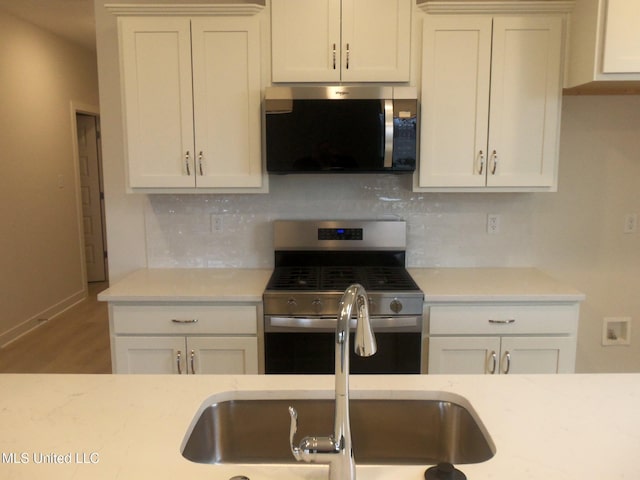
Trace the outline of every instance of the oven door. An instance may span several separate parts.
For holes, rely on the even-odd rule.
[[[299,317],[265,316],[265,374],[333,374],[335,361],[335,333],[336,317]],[[420,316],[391,316],[378,317],[372,316],[371,321],[378,347],[376,354],[365,359],[354,354],[352,334],[350,337],[350,372],[354,374],[420,374],[421,354],[422,320]],[[352,331],[355,327],[356,320],[352,319]]]

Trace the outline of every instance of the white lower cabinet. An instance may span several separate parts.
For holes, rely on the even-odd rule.
[[[575,351],[575,339],[563,337],[431,337],[429,345],[429,373],[461,374],[560,373],[570,373],[573,369],[574,361],[570,353]]]
[[[123,336],[117,338],[115,344],[115,350],[117,361],[117,373],[168,374],[257,374],[257,338],[227,337],[175,337],[171,336],[149,337],[135,337]]]
[[[258,352],[257,329],[258,305],[227,305],[207,304],[195,305],[159,304],[118,304],[110,306],[110,322],[112,357],[112,369],[114,373],[167,374],[258,374]]]
[[[459,374],[572,373],[575,368],[576,340],[578,315],[578,303],[544,305],[450,305],[432,306],[429,310],[428,370],[431,374]]]

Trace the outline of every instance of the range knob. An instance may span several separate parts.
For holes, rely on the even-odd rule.
[[[295,310],[297,306],[297,302],[295,298],[293,297],[289,297],[286,303],[287,303],[288,309],[288,313],[290,314],[294,313]]]
[[[316,298],[311,302],[312,308],[313,310],[316,314],[321,312],[323,305],[322,301],[320,298]]]
[[[390,302],[390,309],[395,313],[400,313],[403,308],[403,304],[402,303],[399,299],[395,298]]]

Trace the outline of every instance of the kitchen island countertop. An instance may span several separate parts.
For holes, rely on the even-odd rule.
[[[326,466],[299,464],[270,466],[258,465],[199,465],[185,460],[180,453],[180,446],[191,420],[202,403],[213,394],[233,395],[237,391],[249,391],[260,398],[273,390],[330,392],[334,386],[332,376],[185,376],[97,375],[0,375],[0,454],[0,477],[15,479],[176,479],[226,479],[242,474],[253,480],[326,479]],[[485,463],[459,466],[470,480],[530,480],[623,479],[640,478],[640,462],[637,455],[640,450],[640,374],[598,375],[405,376],[351,376],[351,392],[382,391],[394,397],[402,391],[416,392],[445,391],[464,396],[475,409],[495,443],[497,454]],[[422,480],[426,466],[357,466],[358,480]],[[288,442],[286,438],[268,440]],[[285,411],[282,421],[289,422]]]

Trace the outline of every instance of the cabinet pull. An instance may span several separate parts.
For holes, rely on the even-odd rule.
[[[333,43],[332,47],[332,54],[333,70],[336,70],[336,45],[337,44]]]
[[[511,360],[511,356],[509,351],[506,351],[503,358],[503,364],[505,360],[506,362],[506,368],[503,369],[503,373],[506,374],[508,374],[510,370]]]
[[[185,157],[185,165],[187,176],[189,176],[191,175],[190,168],[190,151],[187,151]]]
[[[499,324],[503,325],[507,324],[511,324],[515,323],[515,319],[511,318],[509,319],[498,320],[494,319],[488,319],[488,322],[491,324]]]
[[[178,350],[176,356],[176,362],[177,366],[178,374],[182,374],[181,363],[181,352],[182,351]]]
[[[492,366],[488,373],[491,374],[495,374],[496,369],[497,365],[497,355],[495,351],[491,351],[490,356],[491,360],[491,364]]]
[[[346,67],[347,71],[349,69],[350,59],[350,45],[348,42],[346,45]]]
[[[492,154],[491,155],[492,166],[491,173],[493,175],[495,175],[497,167],[498,161],[498,156],[496,150],[493,150]]]
[[[193,324],[198,322],[198,319],[171,319],[171,322],[179,324]]]
[[[192,374],[195,374],[194,361],[195,355],[195,351],[192,349],[190,353],[190,362],[191,370]]]
[[[480,150],[478,154],[479,165],[478,174],[481,175],[483,174],[485,161],[485,156],[483,150]]]
[[[200,151],[198,155],[198,161],[199,175],[201,176],[205,175],[203,173],[203,161],[202,163],[203,157],[203,151]]]

